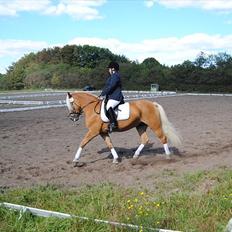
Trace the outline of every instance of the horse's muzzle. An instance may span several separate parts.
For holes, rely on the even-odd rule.
[[[70,113],[68,117],[74,122],[77,122],[79,119],[80,114],[78,113]]]

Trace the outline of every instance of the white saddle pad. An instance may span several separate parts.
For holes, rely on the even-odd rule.
[[[120,104],[115,111],[116,115],[117,115],[117,119],[118,121],[123,120],[125,120],[129,118],[130,112],[129,103],[127,102],[123,104]],[[104,100],[101,105],[101,118],[103,122],[109,122],[109,120],[105,114],[104,107],[104,103],[105,105]]]

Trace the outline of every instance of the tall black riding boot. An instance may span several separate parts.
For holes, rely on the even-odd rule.
[[[109,132],[110,134],[113,130],[118,128],[118,125],[116,115],[113,109],[112,108],[111,106],[108,110],[108,114],[110,122],[109,127]]]

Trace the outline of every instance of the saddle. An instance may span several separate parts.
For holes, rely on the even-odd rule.
[[[130,115],[130,109],[129,104],[127,101],[126,103],[120,104],[115,108],[114,107],[114,111],[117,117],[117,121],[124,120],[128,119]],[[106,117],[105,101],[104,99],[101,104],[101,113],[100,111],[101,118],[103,122],[109,122],[109,120],[107,116]]]

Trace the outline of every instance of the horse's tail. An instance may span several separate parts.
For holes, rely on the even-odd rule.
[[[160,116],[162,127],[163,130],[165,135],[166,135],[168,139],[172,145],[177,146],[181,145],[181,141],[182,139],[180,135],[176,130],[172,124],[168,119],[166,114],[162,106],[155,102],[153,103],[158,106],[158,108]]]

